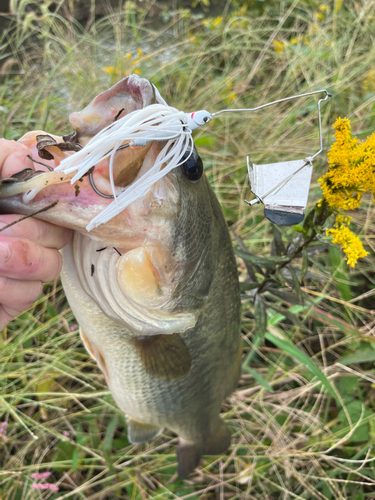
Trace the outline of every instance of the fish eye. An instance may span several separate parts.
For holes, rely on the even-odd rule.
[[[181,165],[181,169],[183,173],[190,181],[194,182],[198,181],[201,177],[203,173],[203,163],[198,153],[194,150],[190,155],[190,149],[184,153],[183,161],[185,157],[186,159]]]

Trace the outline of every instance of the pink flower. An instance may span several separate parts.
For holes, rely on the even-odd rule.
[[[0,437],[4,442],[7,438],[6,437],[6,434],[7,422],[5,421],[0,424]]]
[[[64,436],[68,437],[69,436],[69,432],[65,430],[64,429],[63,434]]]
[[[77,327],[79,325],[75,324],[74,325],[70,327],[70,331],[74,331]]]
[[[33,483],[32,485],[31,483],[31,488],[41,490],[49,490],[55,492],[59,491],[58,485],[57,487],[56,485],[49,483],[42,483],[44,484],[38,483]]]
[[[36,479],[43,479],[48,478],[51,474],[51,472],[43,472],[41,473],[35,473],[31,474],[31,478]]]

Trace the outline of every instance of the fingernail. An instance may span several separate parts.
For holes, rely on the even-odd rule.
[[[6,242],[0,241],[0,264],[4,264],[9,260],[11,253],[9,244]]]

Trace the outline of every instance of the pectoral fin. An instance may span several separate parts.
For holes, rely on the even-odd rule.
[[[162,379],[171,380],[179,379],[185,377],[189,372],[191,365],[191,357],[187,346],[179,334],[175,333],[170,335],[157,335],[146,337],[133,339],[134,343],[143,366],[148,374]]]
[[[127,423],[128,435],[128,440],[133,444],[140,444],[146,442],[151,441],[155,439],[162,433],[164,429],[151,425],[143,423],[132,418],[128,417]]]

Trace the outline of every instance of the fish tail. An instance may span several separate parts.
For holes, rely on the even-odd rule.
[[[199,464],[202,454],[202,449],[200,443],[193,443],[191,444],[186,442],[181,438],[180,438],[176,453],[177,453],[178,469],[177,467],[178,474],[181,479],[186,479],[194,470]]]
[[[211,426],[211,431],[208,437],[203,438],[200,442],[194,442],[192,443],[180,438],[178,447],[177,448],[178,474],[181,479],[187,478],[199,464],[202,455],[219,455],[226,452],[231,443],[231,435],[226,425],[219,417],[214,426]]]
[[[226,452],[230,446],[231,442],[231,434],[227,426],[219,416],[217,423],[215,427],[208,438],[204,442],[203,455],[218,455],[222,454]]]

